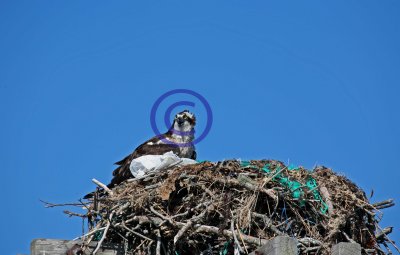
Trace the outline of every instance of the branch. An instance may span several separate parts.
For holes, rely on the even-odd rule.
[[[281,231],[275,226],[271,223],[272,221],[268,216],[261,214],[253,212],[252,215],[256,217],[264,220],[265,226],[271,230],[278,235],[283,235],[285,234]]]
[[[108,222],[101,238],[92,254],[95,255],[98,251],[100,248],[103,242],[110,227],[113,214],[115,213],[113,211],[110,215]]]
[[[97,185],[102,188],[111,196],[113,195],[112,189],[111,191],[105,184],[104,184],[97,180],[93,178],[92,181],[93,182]]]
[[[235,241],[236,246],[240,253],[243,253],[244,252],[240,244],[240,243],[237,238],[234,227],[234,218],[232,218],[231,221],[230,229],[233,235],[234,243]]]
[[[201,232],[217,234],[221,234],[221,230],[217,227],[204,225],[196,224],[194,227],[196,228],[196,232]],[[266,244],[268,240],[255,237],[247,235],[242,234],[242,239],[249,244],[260,245]],[[230,238],[233,238],[233,234],[232,231],[228,230],[223,230],[222,233],[225,237],[226,236]],[[176,222],[178,226],[180,225],[184,226],[184,223]]]
[[[394,201],[393,199],[389,199],[384,201],[383,201],[372,204],[373,207],[378,210],[381,209],[383,209],[391,207],[395,205]]]

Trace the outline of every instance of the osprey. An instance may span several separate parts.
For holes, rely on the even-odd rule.
[[[187,110],[177,113],[172,124],[172,125],[166,133],[153,137],[137,147],[132,153],[121,160],[115,163],[118,167],[113,172],[113,178],[107,187],[112,188],[124,181],[133,177],[130,171],[130,163],[134,159],[144,155],[161,155],[172,150],[178,157],[185,158],[196,159],[196,154],[195,147],[193,143],[194,137],[194,129],[196,122],[195,116]],[[83,198],[88,198],[93,196],[93,193],[89,193]]]

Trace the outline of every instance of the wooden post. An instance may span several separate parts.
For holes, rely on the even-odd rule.
[[[31,243],[31,255],[66,255],[68,250],[82,243],[78,241],[56,240],[52,239],[34,239]],[[101,249],[97,253],[97,255],[123,255],[124,251],[123,246],[119,244],[109,244],[103,243]],[[89,255],[96,248],[97,242],[91,242],[87,250],[82,254],[72,251],[70,255]]]
[[[255,251],[249,254],[252,255],[296,255],[298,254],[297,241],[296,239],[290,237],[284,236],[279,236],[270,240],[264,245],[260,247]]]
[[[361,248],[360,244],[356,243],[355,243],[342,242],[337,244],[332,247],[332,255],[361,255]]]

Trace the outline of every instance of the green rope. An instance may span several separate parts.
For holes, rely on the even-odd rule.
[[[102,237],[104,230],[100,230],[102,231],[98,231],[94,234],[93,241],[100,241]]]

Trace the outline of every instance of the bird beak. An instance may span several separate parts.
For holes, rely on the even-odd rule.
[[[184,119],[182,118],[178,118],[177,121],[178,125],[181,126],[183,125],[184,121]]]

